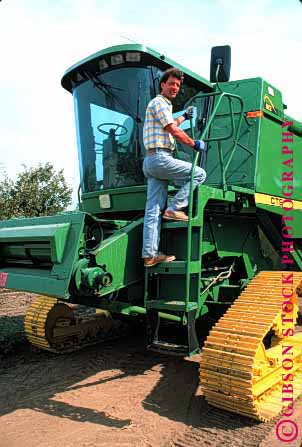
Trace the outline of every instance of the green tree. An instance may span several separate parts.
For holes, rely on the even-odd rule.
[[[15,204],[13,200],[13,195],[12,193],[14,185],[13,181],[6,177],[5,176],[4,180],[0,181],[0,220],[9,219],[13,215],[11,211],[15,209]]]
[[[51,215],[65,210],[67,206],[71,204],[72,189],[68,186],[64,177],[63,170],[56,172],[51,162],[44,165],[40,164],[37,168],[23,166],[23,171],[18,174],[15,182],[8,178],[0,182],[0,219],[8,219],[12,217],[33,217]]]

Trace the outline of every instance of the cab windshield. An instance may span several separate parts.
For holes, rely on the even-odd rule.
[[[85,73],[87,80],[74,88],[74,97],[78,142],[81,183],[82,192],[86,192],[137,185],[143,185],[145,181],[142,169],[142,165],[145,152],[143,141],[143,127],[146,109],[149,101],[158,93],[159,79],[162,73],[159,69],[152,67],[123,67],[97,75],[90,73]],[[183,85],[173,108],[178,116],[186,101],[197,92],[194,88]]]

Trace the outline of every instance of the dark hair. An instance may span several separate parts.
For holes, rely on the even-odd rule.
[[[162,83],[166,83],[169,78],[170,77],[174,77],[182,82],[183,82],[184,76],[182,71],[176,68],[169,68],[163,73],[159,81],[160,92],[161,90],[161,85]]]

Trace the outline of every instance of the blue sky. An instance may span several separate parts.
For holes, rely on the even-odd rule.
[[[0,37],[1,41],[0,88],[0,180],[4,169],[12,179],[21,169],[21,165],[33,166],[50,161],[58,169],[63,168],[68,182],[76,188],[78,184],[78,166],[72,96],[60,86],[61,77],[67,68],[91,54],[112,45],[134,41],[148,46],[164,54],[208,79],[211,46],[229,44],[232,48],[231,80],[260,76],[282,91],[284,101],[288,106],[288,113],[302,122],[301,61],[302,35],[301,31],[302,15],[302,4],[297,0],[255,0],[251,1],[227,0],[176,0],[172,2],[153,0],[56,0],[1,0],[0,5]]]

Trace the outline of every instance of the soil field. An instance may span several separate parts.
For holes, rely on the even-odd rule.
[[[33,295],[1,290],[0,298],[0,447],[101,447],[192,447],[213,446],[275,447],[280,446],[299,447],[301,442],[301,432],[293,443],[285,443],[278,440],[275,431],[277,420],[265,424],[209,407],[200,392],[198,385],[199,356],[181,359],[161,355],[145,350],[145,334],[130,335],[126,338],[92,346],[67,355],[57,355],[39,350],[30,346],[25,337],[23,326],[24,314],[33,299]],[[294,418],[302,429],[302,404],[301,399],[296,404]]]

